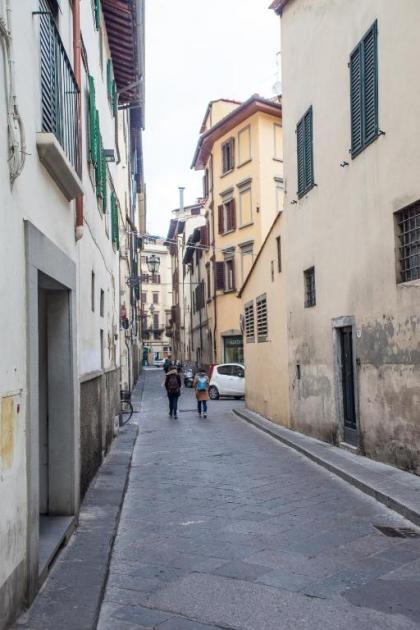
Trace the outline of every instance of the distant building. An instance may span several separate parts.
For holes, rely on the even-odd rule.
[[[243,337],[241,327],[241,305],[235,294],[245,279],[257,253],[280,207],[284,188],[282,154],[282,108],[280,103],[255,95],[242,103],[222,99],[210,103],[207,109],[194,157],[192,168],[204,171],[203,184],[204,208],[206,216],[204,274],[204,292],[206,296],[209,335],[213,349],[213,362],[242,362],[244,357],[243,350]]]

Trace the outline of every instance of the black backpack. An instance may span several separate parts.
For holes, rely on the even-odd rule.
[[[173,373],[168,376],[167,385],[167,390],[169,394],[175,394],[179,392],[179,383],[177,374]]]

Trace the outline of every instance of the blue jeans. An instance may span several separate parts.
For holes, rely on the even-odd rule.
[[[198,400],[197,402],[198,408],[198,413],[202,414],[201,413],[202,409],[204,414],[208,413],[207,412],[207,401],[202,401]]]
[[[169,413],[172,415],[176,416],[177,414],[177,410],[179,394],[168,394],[169,404]]]

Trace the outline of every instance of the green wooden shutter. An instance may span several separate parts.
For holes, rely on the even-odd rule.
[[[109,102],[112,106],[113,92],[113,68],[112,61],[109,59],[107,62],[107,93]]]
[[[305,130],[304,119],[301,119],[298,123],[296,132],[297,138],[297,161],[298,183],[298,195],[304,194],[305,190]]]
[[[118,97],[116,84],[115,80],[113,80],[112,85],[112,103],[113,115],[116,116],[118,111]]]
[[[378,91],[377,87],[378,83],[377,68],[377,25],[376,21],[363,40],[363,79],[364,113],[364,123],[363,127],[364,143],[366,144],[376,136],[378,132]]]
[[[107,174],[107,166],[104,153],[102,148],[101,162],[101,166],[102,194],[102,209],[105,214],[107,207],[107,185],[108,181]]]
[[[362,112],[363,105],[362,88],[362,48],[360,44],[352,53],[350,59],[350,94],[351,116],[351,151],[352,155],[357,154],[361,149],[363,145],[363,135]]]
[[[94,0],[94,8],[95,26],[98,31],[100,27],[100,0]]]
[[[95,89],[94,78],[91,76],[89,76],[89,150],[90,160],[92,164],[96,165],[98,152],[97,147],[98,138],[97,135],[96,112],[96,104]]]
[[[111,193],[111,215],[112,237],[112,241],[115,245],[117,250],[119,248],[119,234],[118,211],[118,207],[116,195],[113,190]]]
[[[305,151],[305,191],[312,187],[314,182],[313,173],[313,151],[312,110],[312,106],[305,115],[304,120]]]
[[[103,171],[102,166],[102,159],[103,153],[102,138],[100,132],[99,112],[96,109],[96,123],[97,145],[97,154],[95,166],[96,193],[98,197],[102,197],[102,175]]]

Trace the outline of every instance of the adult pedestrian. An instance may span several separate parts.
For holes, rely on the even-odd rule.
[[[163,367],[164,370],[166,374],[167,374],[171,365],[171,362],[170,357],[167,357],[164,362]]]
[[[207,419],[207,401],[209,400],[209,396],[208,392],[209,388],[209,379],[206,373],[202,367],[194,377],[193,386],[194,387],[197,401],[198,415],[200,418],[203,411],[203,417]]]
[[[172,365],[169,368],[165,378],[165,387],[167,392],[169,403],[169,416],[177,419],[177,415],[178,399],[181,393],[181,378],[177,371],[176,366]]]

